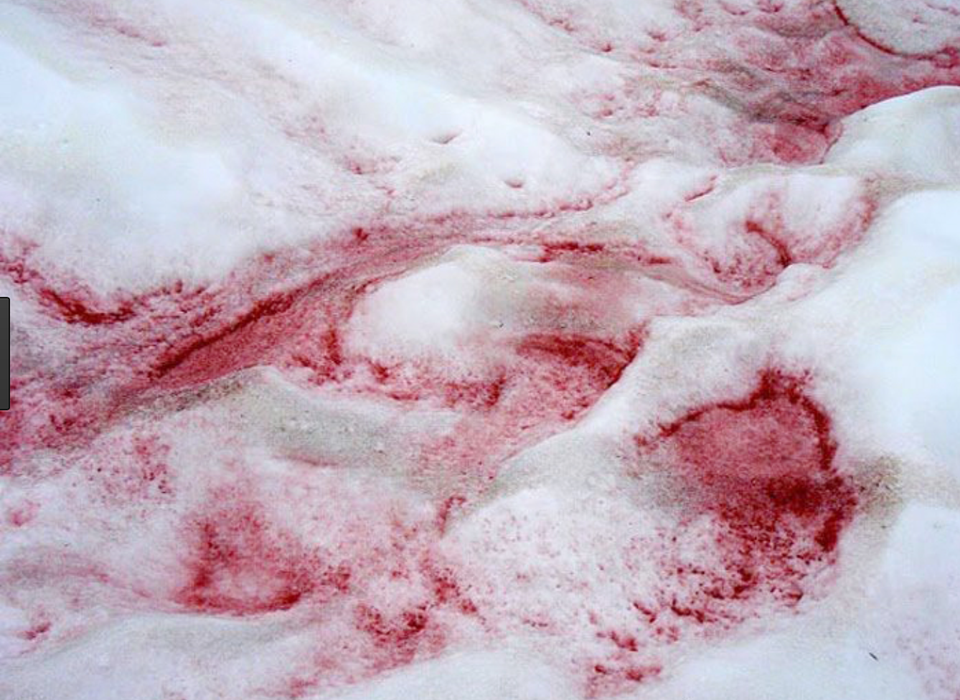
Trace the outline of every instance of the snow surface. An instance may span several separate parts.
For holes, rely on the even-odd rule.
[[[601,0],[230,0],[3,0],[0,4],[0,294],[12,297],[12,410],[0,415],[0,698],[14,700],[319,700],[635,698],[639,700],[958,700],[960,693],[960,4],[951,0]]]

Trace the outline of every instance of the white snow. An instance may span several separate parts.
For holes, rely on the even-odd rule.
[[[875,104],[848,116],[822,163],[747,162],[746,106],[693,74],[737,74],[731,59],[697,61],[699,41],[720,42],[726,25],[711,26],[698,40],[698,22],[796,11],[805,3],[720,0],[698,14],[695,2],[342,0],[91,2],[12,0],[0,8],[0,293],[13,297],[14,376],[49,393],[50,429],[14,445],[16,473],[0,468],[0,697],[12,700],[403,700],[575,700],[589,695],[577,671],[618,650],[597,628],[635,625],[636,611],[623,601],[663,590],[649,549],[677,527],[676,546],[708,567],[718,558],[707,518],[682,521],[659,476],[630,471],[635,437],[741,388],[774,359],[811,372],[811,393],[833,417],[840,461],[869,497],[839,547],[837,564],[795,610],[760,606],[743,624],[667,642],[648,629],[640,650],[660,665],[654,675],[614,692],[638,700],[957,700],[960,685],[960,87],[936,86]],[[230,283],[249,274],[264,290],[285,285],[264,263],[290,254],[308,272],[337,258],[315,247],[372,222],[421,242],[444,235],[426,257],[356,288],[337,351],[358,362],[347,379],[310,384],[309,367],[270,367],[289,329],[268,337],[251,360],[230,345],[211,363],[244,360],[213,382],[166,396],[160,354],[128,374],[158,387],[137,404],[138,386],[107,383],[111,367],[161,348],[175,322],[179,339],[213,338],[249,300]],[[183,604],[191,555],[202,564],[257,548],[259,529],[315,553],[310,565],[352,564],[349,594],[308,592],[322,602],[242,612]],[[837,0],[846,18],[871,41],[911,56],[930,56],[958,46],[960,6],[948,0]],[[525,351],[562,366],[544,391],[521,397],[526,375],[502,399],[514,413],[377,392],[373,365],[385,365],[407,381],[487,380]],[[583,369],[543,340],[596,335],[617,358],[627,330],[640,328],[638,353],[581,412],[527,432],[522,410],[539,417]],[[182,307],[99,327],[56,315],[55,289],[98,298],[156,292],[176,283],[226,290],[195,325]],[[370,641],[390,636],[382,619],[361,633],[364,607],[376,600],[388,622],[429,599],[440,560],[464,578],[480,614],[458,614],[451,599],[435,605],[443,642],[390,656]],[[184,524],[206,510],[240,513],[246,498],[267,506],[224,528],[240,539],[239,553],[220,543],[198,556]],[[60,411],[86,392],[113,408],[92,433],[74,437]],[[473,477],[484,482],[477,498],[443,513],[436,495]],[[301,585],[300,569],[264,544],[269,576]],[[255,595],[261,579],[227,571],[236,598]],[[202,343],[167,368],[174,379],[206,350]],[[489,476],[477,463],[519,445]],[[369,265],[364,241],[343,247]],[[722,278],[721,261],[735,268],[738,283]],[[319,307],[330,291],[304,294]],[[783,270],[777,244],[794,258]]]

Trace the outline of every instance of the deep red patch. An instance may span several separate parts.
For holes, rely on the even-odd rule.
[[[288,609],[307,596],[320,595],[328,597],[349,591],[351,572],[347,565],[322,562],[318,554],[304,550],[293,536],[278,530],[267,522],[260,508],[250,503],[228,501],[199,518],[191,527],[192,549],[188,562],[188,583],[176,593],[174,600],[190,609],[225,614],[244,615],[264,613]]]
[[[670,580],[657,601],[637,607],[647,621],[665,622],[663,615],[703,625],[735,622],[744,618],[746,602],[763,599],[791,608],[805,595],[804,579],[834,561],[842,529],[851,521],[858,503],[857,488],[835,465],[836,449],[829,416],[806,392],[804,380],[771,370],[762,373],[754,390],[742,399],[703,406],[662,427],[656,436],[638,439],[641,460],[667,468],[685,504],[685,519],[711,518],[716,536],[710,548],[716,559],[711,563],[685,558],[671,538],[664,546],[665,576]]]

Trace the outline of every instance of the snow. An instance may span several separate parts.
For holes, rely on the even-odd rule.
[[[960,69],[956,55],[960,10],[951,0],[884,2],[473,0],[67,1],[9,0],[0,7],[0,294],[12,297],[12,411],[0,413],[0,697],[21,700],[507,699],[955,700],[960,692],[960,430]]]
[[[890,50],[913,54],[930,55],[956,47],[956,40],[960,33],[960,16],[954,3],[944,0],[911,0],[899,3],[887,12],[877,12],[870,2],[862,0],[839,0],[838,7],[867,37]]]

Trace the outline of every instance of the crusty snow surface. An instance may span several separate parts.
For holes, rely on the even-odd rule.
[[[664,700],[960,700],[960,41],[960,1],[946,0],[0,0],[0,296],[12,297],[12,410],[0,414],[0,699],[7,700],[561,700],[616,697]]]

